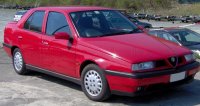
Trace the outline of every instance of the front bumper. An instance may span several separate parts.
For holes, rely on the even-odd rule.
[[[170,81],[170,76],[173,74],[184,72],[186,72],[185,79],[180,81],[185,83],[189,81],[187,80],[193,79],[195,75],[200,69],[200,63],[198,62],[192,62],[194,63],[187,64],[187,65],[176,68],[164,70],[155,71],[142,73],[128,73],[113,71],[107,70],[105,71],[106,75],[111,91],[115,93],[116,95],[116,92],[122,92],[118,94],[130,94],[132,95],[136,93],[141,91],[142,88],[145,92],[144,88],[145,89],[153,85],[165,84],[166,85],[172,84]]]
[[[193,81],[194,79],[194,75],[191,76],[189,76],[183,80],[167,84],[160,84],[162,83],[158,84],[154,84],[147,86],[149,87],[142,86],[144,87],[139,87],[137,88],[141,88],[136,91],[137,92],[126,92],[122,91],[112,90],[112,94],[124,96],[134,97],[135,96],[142,96],[151,94],[156,93],[160,91],[168,90],[168,89],[180,86],[186,84],[187,84]]]

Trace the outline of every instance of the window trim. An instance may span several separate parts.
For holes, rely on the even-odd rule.
[[[72,38],[72,30],[71,29],[68,21],[67,18],[64,13],[57,11],[48,11],[48,14],[46,18],[45,28],[44,33],[45,35],[50,37],[54,37],[54,35],[50,35],[46,33],[47,31],[47,27],[49,15],[51,12],[58,13],[62,14],[65,18],[69,28],[71,35],[70,35]]]
[[[45,16],[46,12],[45,10],[38,10],[34,11],[31,13],[23,24],[23,30],[29,31],[41,34],[43,34],[43,32],[41,28],[41,32],[36,31],[32,30],[30,30],[30,26],[29,24],[29,29],[26,29],[24,28],[25,24],[31,16],[34,16],[34,13],[37,12],[44,12],[44,15],[42,23],[42,29],[44,25],[43,24],[45,20]],[[33,19],[32,17],[31,21],[31,23]]]

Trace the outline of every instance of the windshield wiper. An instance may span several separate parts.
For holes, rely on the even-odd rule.
[[[127,32],[127,34],[136,33],[141,30],[139,28],[135,28],[137,29],[133,29],[132,31]]]
[[[127,32],[120,32],[116,33],[112,33],[108,34],[100,35],[100,37],[104,36],[108,36],[119,35],[127,34]]]
[[[124,32],[111,33],[102,35],[97,36],[99,37],[110,36],[119,35],[130,34],[138,32],[140,29],[138,28],[134,29],[132,31]]]

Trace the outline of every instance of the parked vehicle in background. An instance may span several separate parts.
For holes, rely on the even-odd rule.
[[[5,6],[1,5],[0,4],[0,8],[3,8]]]
[[[22,8],[25,10],[29,10],[35,7],[33,6],[23,6]]]
[[[193,21],[193,17],[189,16],[182,16],[181,18],[181,22],[185,23],[192,22]]]
[[[194,23],[199,23],[200,21],[200,16],[195,16],[193,20]]]
[[[162,15],[155,15],[154,18],[154,20],[159,21],[161,21],[162,17]]]
[[[176,83],[183,84],[191,82],[200,68],[200,63],[196,62],[191,51],[178,45],[173,45],[169,42],[165,40],[159,41],[158,38],[150,36],[145,33],[118,11],[109,8],[95,7],[80,7],[82,6],[74,7],[43,7],[30,10],[28,12],[19,22],[12,22],[6,25],[4,33],[4,49],[8,55],[13,59],[13,66],[16,72],[21,75],[27,74],[31,70],[40,72],[51,75],[71,81],[81,85],[83,91],[88,98],[95,101],[102,101],[109,98],[111,94],[134,96],[146,92],[153,87],[161,85],[170,86],[171,84],[176,85]]]
[[[136,13],[132,13],[134,14],[129,14],[131,17],[138,18],[138,14]]]
[[[138,14],[138,19],[145,19],[146,15],[147,14]]]
[[[181,21],[182,17],[183,16],[176,16],[176,21]]]
[[[177,19],[177,17],[175,16],[168,16],[166,17],[167,21],[176,21]]]
[[[119,12],[123,14],[128,14],[126,9],[118,9]]]
[[[120,13],[121,13],[125,16],[135,24],[138,26],[142,27],[143,28],[152,28],[152,25],[148,23],[139,21],[136,17],[135,19],[136,15],[135,17],[136,14],[127,14],[127,12],[120,11]],[[119,10],[118,9],[118,11],[119,11]]]
[[[147,20],[153,20],[154,19],[154,15],[152,15],[148,14],[146,17]]]
[[[4,4],[3,7],[5,9],[16,9],[16,5],[12,4]]]
[[[194,52],[196,56],[200,59],[200,34],[189,29],[183,28],[167,28],[163,29],[151,29],[147,32],[151,35],[153,35],[157,37],[163,38],[163,39],[171,41],[176,43],[180,45],[188,48]]]
[[[4,9],[9,9],[10,6],[6,4],[4,5],[3,6]]]
[[[124,15],[135,24],[138,26],[145,28],[152,28],[152,25],[148,23],[139,21],[139,20],[135,18],[130,15]]]
[[[24,15],[27,11],[25,10],[21,11],[18,11],[14,16],[14,21],[19,21]]]

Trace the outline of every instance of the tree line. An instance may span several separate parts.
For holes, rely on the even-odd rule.
[[[155,10],[158,9],[162,9],[171,8],[176,1],[178,3],[179,0],[0,0],[0,4],[3,5],[11,5],[28,6],[35,6],[33,7],[42,6],[59,6],[76,5],[82,5],[99,6],[110,7],[115,8],[126,9],[139,10],[143,10],[145,11],[151,9]]]

